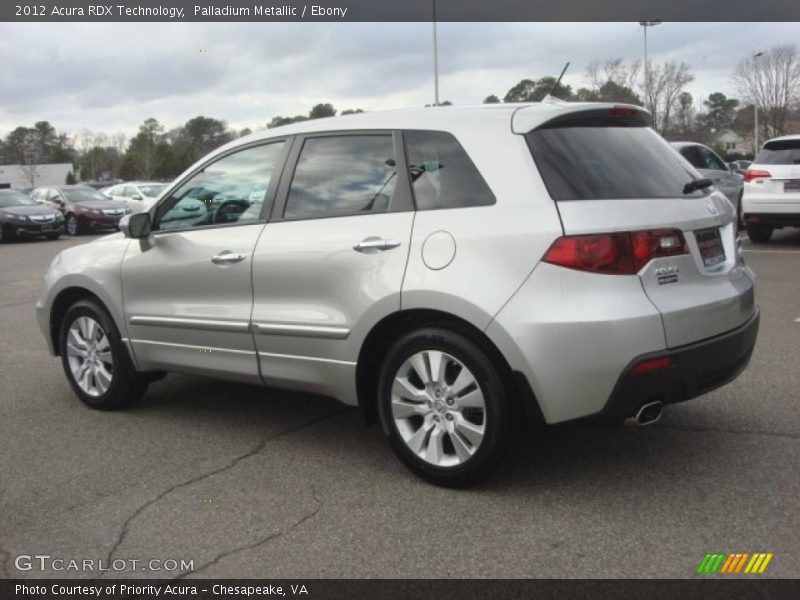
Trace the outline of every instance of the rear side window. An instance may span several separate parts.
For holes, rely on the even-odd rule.
[[[455,137],[446,132],[428,131],[405,131],[404,136],[407,152],[409,174],[418,210],[484,206],[495,204],[495,197],[474,164]]]
[[[534,159],[551,196],[555,200],[632,199],[651,199],[675,197],[700,197],[706,192],[699,190],[683,195],[684,184],[698,177],[685,164],[674,150],[652,129],[643,125],[631,125],[623,121],[590,119],[584,120],[576,119],[531,131],[526,138]]]
[[[782,140],[768,142],[758,155],[754,162],[757,164],[772,165],[787,165],[800,164],[800,140]]]
[[[388,135],[358,135],[309,138],[305,140],[288,194],[284,218],[297,219],[364,214],[388,211],[396,185],[397,178],[393,136]]]

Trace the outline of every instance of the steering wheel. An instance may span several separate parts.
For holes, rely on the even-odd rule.
[[[236,221],[243,212],[249,208],[250,203],[244,200],[236,199],[223,201],[214,211],[212,221],[214,224],[227,223]]]

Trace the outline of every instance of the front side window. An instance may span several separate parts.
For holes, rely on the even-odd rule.
[[[495,201],[495,197],[474,164],[456,138],[449,133],[436,131],[408,131],[403,133],[407,151],[409,173],[418,210],[425,210],[493,205]]]
[[[282,157],[284,141],[244,149],[226,156],[206,166],[175,190],[159,208],[154,230],[173,230],[260,220],[268,187]]]
[[[393,136],[387,135],[356,135],[307,138],[302,148],[288,194],[284,216],[288,219],[296,219],[365,214],[388,211],[396,187],[397,175]]]
[[[700,150],[703,155],[708,166],[707,168],[711,170],[716,170],[725,171],[729,170],[725,166],[722,160],[712,151],[701,146]]]

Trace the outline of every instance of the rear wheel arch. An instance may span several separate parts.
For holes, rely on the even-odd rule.
[[[366,336],[359,353],[356,370],[356,379],[358,402],[364,413],[365,421],[371,423],[377,420],[377,382],[381,364],[395,342],[410,331],[421,328],[438,327],[451,330],[464,336],[474,343],[487,354],[495,367],[502,376],[508,396],[513,400],[514,408],[524,414],[528,423],[537,427],[544,422],[538,403],[524,375],[514,372],[501,352],[487,335],[468,321],[457,316],[443,311],[427,309],[409,309],[390,314],[377,323]]]

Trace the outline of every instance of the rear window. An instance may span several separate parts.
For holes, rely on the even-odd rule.
[[[780,141],[773,141],[766,143],[754,162],[757,164],[772,165],[785,165],[800,164],[800,140],[782,140]]]
[[[648,199],[703,196],[706,192],[699,190],[687,194],[683,194],[684,184],[698,177],[675,151],[651,128],[623,120],[601,120],[594,118],[584,120],[578,119],[558,123],[531,131],[526,138],[535,161],[551,196],[555,200],[632,199]]]

